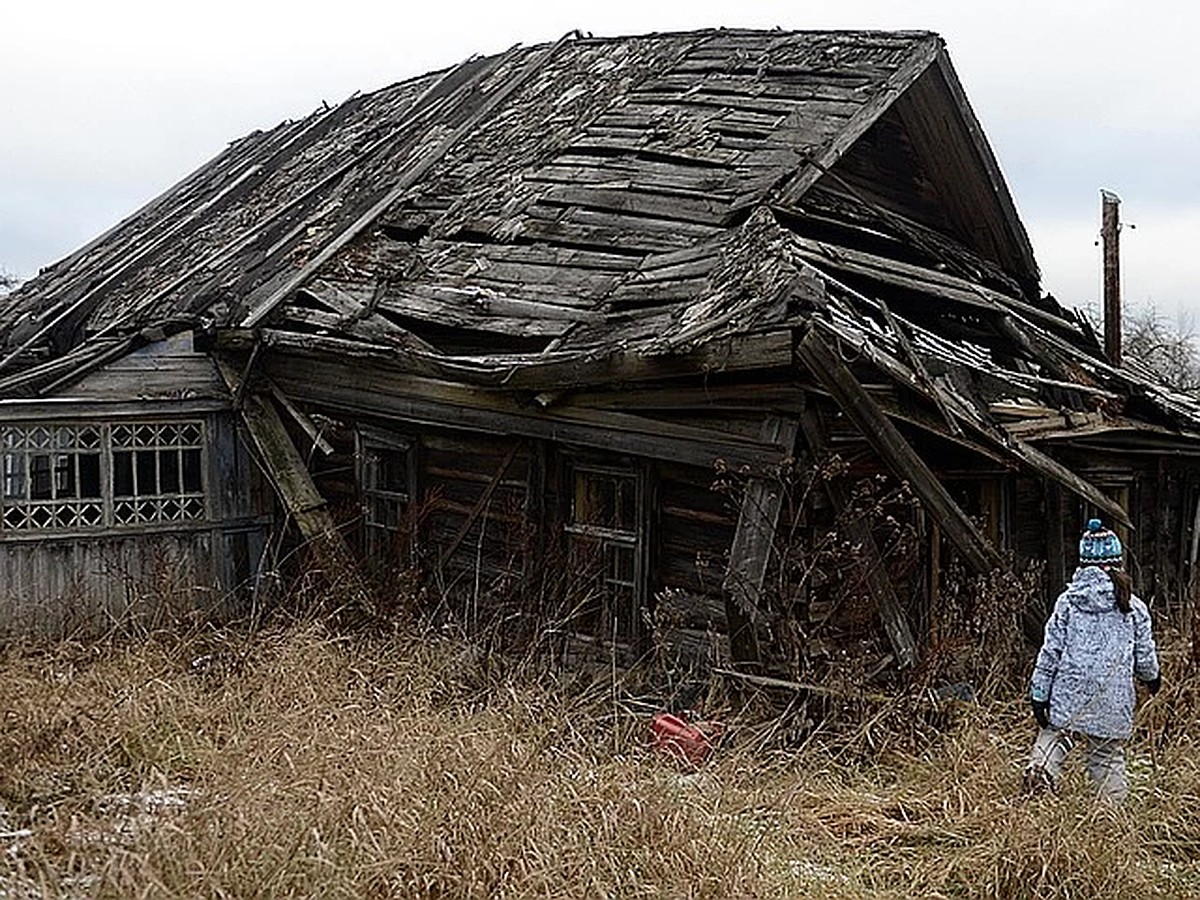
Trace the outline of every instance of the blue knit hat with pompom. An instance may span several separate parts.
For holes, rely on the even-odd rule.
[[[1087,522],[1086,530],[1081,538],[1079,546],[1079,566],[1096,565],[1113,565],[1118,566],[1122,564],[1123,550],[1120,540],[1114,532],[1103,527],[1101,520],[1094,518]]]

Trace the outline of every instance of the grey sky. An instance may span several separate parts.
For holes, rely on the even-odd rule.
[[[1108,187],[1123,197],[1122,218],[1137,227],[1122,234],[1124,289],[1130,303],[1153,302],[1162,313],[1200,312],[1200,100],[1192,70],[1194,36],[1200,29],[1200,4],[1180,2],[929,0],[732,0],[567,2],[322,2],[260,3],[253,0],[212,0],[196,5],[122,0],[39,3],[3,0],[0,17],[0,266],[25,278],[97,234],[196,167],[236,137],[415,74],[455,63],[470,55],[554,39],[574,28],[602,35],[721,26],[804,28],[919,28],[940,32],[1013,190],[1043,271],[1043,287],[1068,305],[1093,308],[1099,291],[1099,188]]]

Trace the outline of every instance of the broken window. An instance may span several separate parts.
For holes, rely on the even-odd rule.
[[[103,524],[103,505],[101,487],[101,431],[96,426],[36,425],[6,427],[3,431],[3,526],[6,530],[61,529],[85,528]]]
[[[42,424],[4,426],[0,431],[0,475],[3,479],[2,522],[5,531],[80,530],[116,526],[204,520],[206,512],[203,478],[203,424],[199,421],[175,423],[137,423],[106,425]]]
[[[573,490],[570,517],[567,527],[572,569],[582,596],[578,598],[578,628],[600,637],[631,640],[638,636],[643,593],[642,561],[644,547],[642,521],[642,480],[636,471],[586,466],[577,466],[572,473]]]
[[[366,550],[375,562],[393,564],[406,562],[409,552],[410,532],[408,514],[415,476],[411,444],[405,439],[390,435],[363,432],[359,436],[360,478]]]
[[[178,423],[142,423],[111,426],[113,516],[114,524],[121,525],[200,520],[204,518],[205,510],[202,469],[203,426],[198,422]]]

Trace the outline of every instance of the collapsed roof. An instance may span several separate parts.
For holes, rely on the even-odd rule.
[[[199,328],[303,356],[366,360],[407,373],[492,391],[544,393],[708,371],[794,366],[796,330],[813,328],[928,402],[926,411],[889,410],[941,435],[1041,467],[1053,465],[1028,440],[1129,440],[1192,451],[1200,428],[1200,407],[1131,367],[1109,367],[1086,322],[1041,294],[1033,251],[993,155],[959,85],[941,39],[931,33],[707,31],[609,39],[568,35],[558,42],[472,59],[245,137],[134,214],[8,296],[0,316],[0,398],[60,394],[83,375],[158,335]]]

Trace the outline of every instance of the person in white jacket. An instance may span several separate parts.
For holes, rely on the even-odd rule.
[[[1131,734],[1135,696],[1134,677],[1145,682],[1153,694],[1160,688],[1161,678],[1148,608],[1132,591],[1130,579],[1122,569],[1123,551],[1119,538],[1097,519],[1090,519],[1079,544],[1079,567],[1063,593],[1058,597],[1045,629],[1044,641],[1035,664],[1031,689],[1032,710],[1040,728],[1022,780],[1027,791],[1057,787],[1065,760],[1076,739],[1085,742],[1087,772],[1102,797],[1120,803],[1128,793],[1123,744]]]

